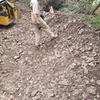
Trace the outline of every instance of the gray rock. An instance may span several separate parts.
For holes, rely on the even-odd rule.
[[[50,90],[49,88],[47,95],[48,93],[48,97],[54,97],[55,95],[53,91],[54,90]]]
[[[24,53],[23,52],[23,50],[19,50],[18,54]]]
[[[15,56],[14,59],[16,60],[20,58],[20,56]]]
[[[90,94],[96,94],[96,87],[92,86],[86,88],[86,92]]]
[[[70,85],[70,81],[69,83],[68,79],[63,79],[62,82],[59,82],[65,85]]]
[[[80,48],[81,52],[83,52],[83,54],[86,50],[86,48]]]
[[[82,34],[84,31],[84,29],[81,29],[78,34]]]
[[[94,61],[94,57],[87,57],[87,61],[88,63]]]
[[[87,93],[83,93],[82,96],[85,100],[88,95]]]
[[[99,97],[100,99],[100,95],[99,94],[96,95],[98,99]]]
[[[93,79],[90,80],[91,83],[95,83],[95,80]]]
[[[84,74],[87,75],[88,74],[88,70],[86,66],[82,66],[83,70],[84,70]]]
[[[3,60],[0,60],[0,64],[2,61]]]
[[[79,56],[79,51],[75,51],[74,56]]]
[[[100,58],[98,58],[98,62],[100,63]]]
[[[22,94],[23,93],[19,93],[18,96],[20,97]]]
[[[85,84],[89,84],[89,80],[87,79],[83,80],[85,81]]]
[[[71,36],[69,36],[68,39],[69,40],[73,37]]]
[[[32,98],[33,96],[34,98],[39,91],[38,90],[34,90],[31,94]]]
[[[13,96],[11,95],[9,100],[14,100]]]
[[[93,62],[89,62],[91,63],[88,63],[88,65],[93,67],[94,66],[95,66]]]
[[[93,47],[88,47],[87,49],[88,51],[92,51],[93,49]]]
[[[100,84],[100,80],[97,80],[96,84],[97,83],[99,86]]]

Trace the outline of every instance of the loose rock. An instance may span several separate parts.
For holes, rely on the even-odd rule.
[[[96,94],[96,87],[92,86],[86,88],[87,93],[94,94]]]

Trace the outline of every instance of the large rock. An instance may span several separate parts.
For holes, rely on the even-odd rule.
[[[90,94],[96,94],[96,87],[92,86],[86,88],[86,92]]]

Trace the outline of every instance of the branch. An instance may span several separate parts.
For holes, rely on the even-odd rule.
[[[93,15],[98,8],[100,7],[100,2],[92,12],[91,14]]]

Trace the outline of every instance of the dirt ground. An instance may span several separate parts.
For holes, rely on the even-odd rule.
[[[30,12],[23,10],[18,7],[18,2],[16,2],[17,9],[18,13],[18,19],[12,24],[6,27],[2,26],[0,28],[0,100],[100,100],[100,29],[84,24],[81,20],[74,18],[69,17],[65,14],[58,13],[52,14],[43,12],[45,16],[45,20],[55,34],[59,35],[58,36],[57,38],[51,41],[49,37],[44,34],[41,41],[41,45],[39,49],[36,49],[34,46],[35,38],[34,29],[32,25],[31,20]]]

